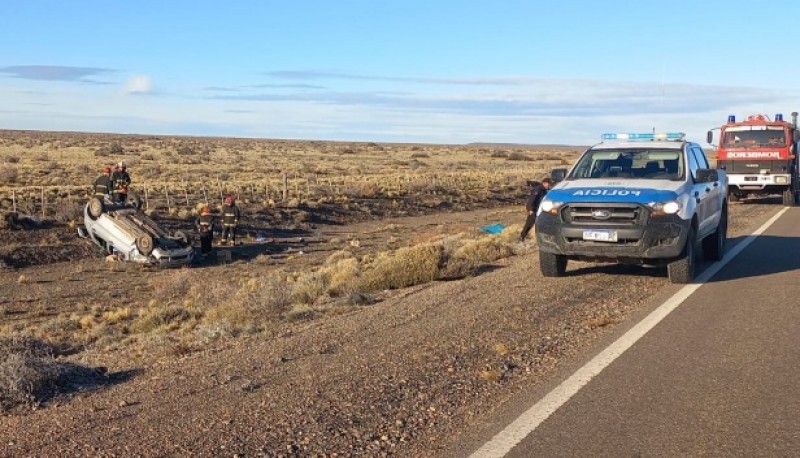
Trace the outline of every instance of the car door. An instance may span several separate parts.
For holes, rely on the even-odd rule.
[[[689,167],[692,179],[694,183],[692,193],[692,198],[694,198],[697,204],[698,226],[699,237],[705,237],[716,225],[714,222],[714,215],[715,205],[713,189],[715,189],[712,183],[701,183],[697,182],[697,170],[709,167],[704,155],[698,147],[693,145],[689,149],[688,153],[689,159]]]

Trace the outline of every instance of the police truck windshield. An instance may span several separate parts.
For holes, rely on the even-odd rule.
[[[651,179],[666,179],[673,180],[682,179],[684,171],[683,156],[680,150],[637,149],[602,149],[587,152],[579,161],[568,178],[573,179],[598,178]]]

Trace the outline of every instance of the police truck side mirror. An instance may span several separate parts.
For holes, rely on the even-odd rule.
[[[716,169],[698,169],[696,172],[696,183],[712,183],[718,181],[718,173]]]
[[[712,144],[713,140],[713,131],[709,130],[707,133],[707,142],[708,144]]]
[[[563,168],[556,168],[551,170],[550,176],[551,180],[555,183],[557,183],[564,180],[567,174],[568,170],[569,169]]]

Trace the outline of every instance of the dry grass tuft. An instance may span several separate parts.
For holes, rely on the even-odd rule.
[[[490,235],[476,240],[467,241],[453,253],[452,257],[467,260],[475,265],[493,262],[499,259],[510,257],[513,253],[511,247],[507,244]]]
[[[504,356],[509,354],[510,352],[509,348],[503,343],[498,343],[494,345],[493,349],[495,353],[501,356]]]
[[[70,393],[91,385],[102,383],[105,378],[105,371],[92,369],[67,362],[59,361],[55,358],[56,351],[53,346],[29,336],[15,335],[8,337],[0,337],[0,411],[5,411],[20,405],[36,405],[62,393]]]
[[[217,326],[228,334],[236,335],[242,332],[255,332],[270,326],[284,313],[289,310],[291,299],[290,293],[283,279],[278,273],[251,279],[244,283],[237,289],[228,289],[226,296],[221,298],[205,312],[202,322],[203,326]]]
[[[401,248],[393,252],[379,254],[359,279],[356,286],[357,291],[366,292],[401,288],[430,282],[438,279],[440,266],[442,263],[444,251],[440,245],[424,244],[415,246]]]
[[[312,304],[321,296],[325,293],[327,281],[327,271],[321,270],[321,271],[302,273],[297,279],[292,286],[291,298],[294,303],[307,304]]]
[[[495,382],[499,381],[502,377],[502,373],[500,371],[488,369],[484,369],[486,370],[481,370],[477,371],[476,375],[479,379],[484,381]]]
[[[602,315],[597,317],[586,320],[582,323],[584,327],[587,327],[592,329],[609,325],[617,324],[620,320],[604,315]]]
[[[109,311],[103,313],[102,317],[106,322],[111,323],[117,323],[121,321],[129,319],[131,316],[131,311],[130,307],[125,307],[125,308]]]
[[[188,310],[181,306],[174,305],[161,308],[151,308],[143,310],[138,317],[135,318],[131,326],[134,331],[142,333],[149,333],[158,330],[167,331],[171,331],[179,328],[181,324],[199,316],[198,312]]]

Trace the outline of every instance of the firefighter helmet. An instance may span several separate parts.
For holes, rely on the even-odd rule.
[[[201,215],[209,215],[211,212],[209,207],[208,206],[204,206],[201,210]]]
[[[103,169],[103,173],[106,174],[110,174],[111,172],[112,171],[110,166],[104,166]]]
[[[225,204],[229,206],[232,206],[234,203],[234,199],[233,195],[227,195],[225,198]]]

